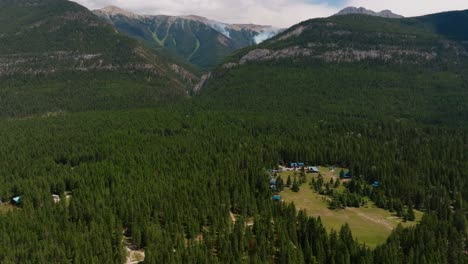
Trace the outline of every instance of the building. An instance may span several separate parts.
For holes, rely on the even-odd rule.
[[[318,168],[319,167],[313,166],[311,167],[309,167],[308,170],[309,173],[319,173],[320,172]]]
[[[373,186],[375,187],[379,187],[380,183],[378,181],[374,181]]]
[[[54,203],[59,203],[60,201],[61,200],[59,195],[57,195],[53,194],[52,196]]]
[[[281,201],[281,196],[279,195],[275,195],[271,198],[275,201]]]
[[[13,203],[16,203],[14,204],[19,205],[21,203],[22,197],[21,196],[17,196],[17,197],[12,198]]]

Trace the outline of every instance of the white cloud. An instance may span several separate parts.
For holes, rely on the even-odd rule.
[[[415,16],[451,10],[468,9],[468,0],[350,0],[247,0],[130,0],[73,0],[91,9],[95,9],[104,7],[108,5],[114,5],[139,14],[145,14],[154,15],[158,14],[173,15],[198,15],[228,23],[249,23],[271,25],[278,27],[288,27],[299,22],[312,18],[330,16],[346,6],[360,6],[377,11],[385,9],[389,9],[396,13],[406,16]]]
[[[447,11],[468,9],[468,0],[443,0],[445,1],[437,0],[379,0],[349,0],[347,5],[362,7],[360,6],[376,11],[380,11],[384,9],[390,9],[395,13],[403,15],[409,17],[414,16],[418,16],[435,13]]]
[[[114,5],[139,14],[147,14],[154,15],[158,14],[173,15],[198,15],[228,23],[249,23],[271,25],[278,27],[288,27],[292,25],[311,18],[329,16],[339,11],[339,8],[324,3],[320,4],[311,4],[304,0],[134,0],[130,1],[126,0],[74,0],[90,9],[95,9],[104,7],[108,5]]]

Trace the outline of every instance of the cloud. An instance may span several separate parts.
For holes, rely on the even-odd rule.
[[[376,11],[380,11],[386,9],[390,9],[395,13],[403,15],[409,17],[414,16],[418,16],[435,13],[447,11],[468,9],[468,0],[447,0],[443,1],[439,0],[390,0],[392,1],[384,0],[351,0],[346,4],[351,6],[364,7]]]
[[[339,11],[338,7],[334,6],[323,0],[317,1],[303,0],[134,0],[130,1],[126,0],[74,0],[90,9],[95,9],[104,7],[108,5],[114,5],[139,14],[147,14],[154,15],[158,14],[173,15],[198,15],[228,23],[249,23],[271,25],[278,27],[288,27],[292,25],[311,18],[329,16]]]
[[[336,13],[341,9],[347,6],[360,6],[377,11],[385,9],[389,9],[396,13],[406,16],[415,16],[451,10],[468,9],[468,0],[374,0],[131,0],[74,0],[77,2],[91,9],[95,9],[104,7],[108,5],[114,5],[139,14],[145,14],[154,15],[158,14],[173,15],[197,15],[206,17],[227,23],[250,23],[268,25],[272,25],[278,27],[289,27],[299,22],[313,18],[330,16]]]

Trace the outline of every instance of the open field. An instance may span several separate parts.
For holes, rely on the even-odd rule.
[[[385,242],[390,233],[400,222],[404,226],[411,226],[416,224],[422,218],[422,212],[415,210],[416,218],[416,222],[403,222],[401,218],[383,209],[376,207],[373,203],[369,201],[366,206],[359,208],[347,208],[344,210],[332,210],[328,209],[328,204],[325,197],[316,193],[310,188],[309,183],[312,177],[317,177],[317,174],[307,174],[307,183],[303,184],[298,193],[294,193],[287,187],[280,195],[285,202],[294,202],[297,209],[305,209],[309,216],[320,217],[325,227],[329,230],[334,229],[338,231],[343,224],[348,223],[354,235],[360,242],[364,243],[370,247],[374,247]],[[336,169],[333,173],[326,168],[319,167],[326,183],[332,177],[338,177],[340,169]],[[294,171],[289,171],[280,174],[285,181],[288,175],[293,175]],[[344,188],[341,184],[340,188]]]
[[[0,207],[0,214],[9,212],[15,210],[15,207],[11,205],[7,204],[1,204]]]

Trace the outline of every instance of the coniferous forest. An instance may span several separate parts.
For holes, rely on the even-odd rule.
[[[136,246],[146,249],[146,263],[266,263],[466,263],[466,213],[466,159],[468,139],[466,133],[456,130],[426,127],[411,124],[355,121],[333,123],[292,120],[287,117],[273,120],[267,115],[249,115],[198,110],[197,106],[191,106],[133,111],[81,113],[49,118],[36,118],[28,120],[3,120],[1,128],[1,198],[22,195],[21,205],[0,216],[1,254],[2,263],[104,263],[122,262],[125,255],[122,245],[124,231],[133,238]],[[354,240],[348,226],[327,234],[319,219],[309,218],[292,205],[272,201],[266,169],[298,159],[323,164],[342,164],[350,167],[350,173],[370,184],[378,179],[383,187],[366,194],[384,209],[399,202],[425,211],[422,222],[413,228],[395,230],[386,243],[372,250]],[[51,194],[59,194],[62,199],[57,205],[52,202]],[[255,225],[248,227],[243,219],[252,218]],[[230,212],[240,216],[235,223],[229,218]],[[65,194],[72,196],[67,201]]]
[[[0,53],[0,263],[126,263],[129,245],[145,252],[144,263],[369,263],[446,263],[455,264],[468,263],[468,126],[468,83],[465,32],[446,29],[453,22],[468,21],[466,12],[397,20],[350,15],[339,18],[318,19],[301,23],[302,35],[294,27],[271,41],[239,51],[226,59],[226,64],[214,69],[208,82],[200,91],[187,90],[189,85],[169,59],[160,60],[140,43],[124,37],[82,7],[62,0],[0,0],[0,18],[22,17],[21,23],[2,24],[0,39],[11,37],[11,42],[0,43],[1,50],[14,52],[17,39],[28,39],[28,34],[17,33],[16,24],[22,30],[41,30],[52,39],[64,35],[46,27],[62,22],[89,44],[99,40],[91,31],[106,36],[106,41],[126,44],[133,51],[120,58],[118,50],[106,53],[107,46],[99,42],[104,48],[79,53],[80,45],[58,54],[78,61],[89,52],[97,53],[87,59],[112,58],[108,65],[76,69],[73,65],[63,72],[51,68],[33,73],[19,67],[10,75],[1,71],[9,65],[1,63],[17,56]],[[342,196],[330,194],[333,209],[359,206],[365,198],[381,209],[404,215],[405,221],[415,221],[415,211],[423,213],[421,221],[410,227],[397,226],[384,243],[372,248],[356,238],[351,227],[345,222],[339,229],[327,230],[320,217],[311,217],[293,203],[277,200],[270,184],[273,170],[297,162],[313,165],[346,168],[350,181],[344,183],[347,192]],[[275,54],[276,49],[295,49],[299,47],[334,56],[355,48],[381,49],[399,54],[394,60],[366,59],[328,62],[319,56],[285,57],[245,62],[246,54],[257,48],[263,48],[256,54]],[[320,183],[300,185],[296,179],[276,183],[281,190],[287,183],[295,193],[307,187],[323,193],[323,178]],[[46,12],[60,12],[54,20],[31,27]],[[42,59],[46,45],[41,38],[35,46]],[[51,3],[60,3],[56,9],[36,8]],[[309,43],[319,35],[323,43]],[[72,21],[84,18],[83,26]],[[28,68],[23,59],[16,63]]]

